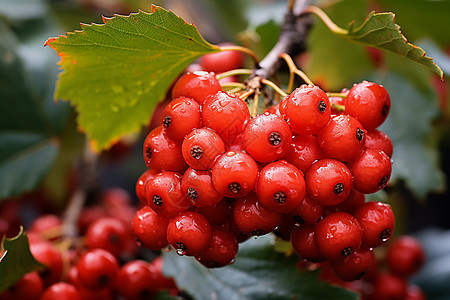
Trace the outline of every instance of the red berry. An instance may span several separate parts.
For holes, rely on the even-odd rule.
[[[142,204],[147,204],[146,193],[147,182],[157,174],[157,171],[156,171],[152,169],[148,169],[140,176],[136,183],[135,190],[136,194],[138,198]]]
[[[315,232],[314,225],[309,224],[305,224],[294,228],[291,233],[290,241],[295,252],[298,256],[309,261],[314,262],[318,262],[326,260],[326,259],[319,251],[316,245],[315,238],[314,239]]]
[[[331,261],[331,266],[336,275],[341,279],[345,281],[353,281],[359,279],[369,271],[373,266],[375,262],[375,256],[372,249],[358,249],[348,256],[340,259]]]
[[[63,272],[63,261],[62,257],[61,252],[57,250],[53,244],[47,241],[41,240],[32,240],[30,234],[30,250],[35,259],[47,267],[39,272],[40,275],[44,283],[44,286],[48,286],[61,280]]]
[[[154,297],[158,288],[154,282],[155,277],[151,270],[152,266],[148,262],[140,260],[134,260],[128,262],[121,267],[117,275],[116,286],[119,293],[121,295],[128,300],[150,299]]]
[[[291,146],[288,152],[283,158],[295,166],[305,174],[312,164],[317,160],[321,159],[326,158],[321,149],[318,143],[316,136],[312,135],[295,135],[292,140]]]
[[[359,192],[354,189],[353,188],[350,192],[350,193],[346,199],[337,205],[328,207],[327,209],[332,212],[348,212],[346,213],[354,214],[357,209],[362,206],[365,202],[365,196],[364,194]]]
[[[384,87],[372,82],[365,81],[354,85],[350,90],[345,102],[345,113],[352,116],[358,120],[367,130],[376,128],[382,124],[387,117],[390,110],[390,98]]]
[[[94,249],[85,253],[79,260],[77,264],[79,282],[85,287],[92,290],[96,290],[112,286],[119,270],[119,264],[116,258],[108,251],[101,249]]]
[[[215,206],[219,201],[223,199],[222,195],[216,191],[213,185],[210,170],[200,171],[196,170],[190,167],[184,174],[181,181],[181,187],[182,191],[187,197],[194,206],[201,207],[206,207]]]
[[[174,141],[181,144],[186,135],[194,129],[202,127],[200,105],[193,99],[185,97],[180,97],[171,101],[165,108],[162,115],[162,121],[163,127],[168,136]]]
[[[230,212],[230,198],[223,198],[219,203],[214,206],[200,207],[199,207],[195,210],[200,213],[207,218],[211,225],[221,225],[225,224],[228,219]]]
[[[422,267],[425,262],[425,254],[423,249],[419,241],[412,237],[406,236],[402,236],[391,244],[388,250],[387,254],[386,259],[390,272],[400,277],[406,278],[414,274]]]
[[[195,71],[193,72],[189,72],[182,76],[176,83],[173,88],[172,93],[172,99],[175,99],[181,96],[192,98],[200,104],[203,104],[206,99],[208,95],[214,94],[221,90],[221,87],[214,74],[202,71]]]
[[[384,152],[390,157],[392,157],[393,151],[393,145],[391,140],[388,135],[378,129],[368,130],[366,137],[365,146],[366,148],[380,150]]]
[[[388,273],[383,274],[379,274],[373,283],[373,292],[371,295],[373,300],[390,300],[405,299],[407,292],[407,282],[403,279]]]
[[[145,247],[151,250],[160,250],[168,245],[167,236],[167,228],[169,221],[167,218],[161,217],[156,214],[150,207],[144,206],[136,212],[135,216],[133,220],[132,226],[134,233],[141,243]]]
[[[37,271],[33,271],[28,273],[24,275],[12,286],[0,293],[0,300],[36,300],[40,299],[40,296],[44,288],[42,280]]]
[[[411,284],[407,286],[407,295],[405,299],[406,300],[425,300],[427,299],[424,293],[418,286]]]
[[[314,224],[322,217],[324,206],[320,204],[315,201],[306,193],[304,198],[302,202],[293,210],[288,214],[291,218],[292,217],[296,225],[299,226],[302,224]]]
[[[33,233],[40,234],[60,228],[62,224],[61,219],[57,216],[52,214],[48,214],[46,215],[42,215],[35,219],[30,225],[28,232]]]
[[[153,274],[154,279],[153,280],[154,285],[156,286],[158,290],[172,289],[176,289],[177,288],[173,278],[167,277],[163,274],[163,261],[162,256],[157,256],[150,264],[150,269]]]
[[[112,254],[117,257],[124,253],[126,249],[127,245],[133,238],[132,234],[128,225],[122,221],[116,218],[108,217],[103,217],[90,225],[86,233],[86,243],[88,248],[91,249],[100,248],[108,251]]]
[[[200,263],[209,268],[216,268],[225,266],[233,262],[237,254],[238,250],[238,242],[234,235],[231,231],[218,227],[212,227],[212,236],[211,241],[207,248],[195,256],[195,257]]]
[[[48,287],[43,293],[40,298],[40,300],[81,300],[81,298],[76,288],[72,285],[68,283],[62,282],[58,282]]]
[[[235,50],[228,50],[204,55],[200,59],[200,63],[204,70],[215,72],[219,73],[235,69],[242,68],[244,60],[244,56],[242,52]],[[234,44],[230,43],[223,43],[218,46],[235,46]]]

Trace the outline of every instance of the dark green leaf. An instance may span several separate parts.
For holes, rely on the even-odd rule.
[[[359,299],[356,294],[330,285],[318,279],[318,272],[303,272],[298,270],[295,265],[297,260],[294,256],[289,258],[279,253],[275,252],[273,247],[274,239],[273,235],[268,235],[257,239],[251,239],[240,245],[239,253],[235,263],[226,267],[215,269],[207,269],[190,257],[180,257],[173,251],[164,254],[164,273],[169,276],[174,277],[178,287],[185,290],[197,300],[208,299],[250,300],[265,299]]]

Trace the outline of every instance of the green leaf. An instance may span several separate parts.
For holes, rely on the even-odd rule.
[[[369,46],[397,54],[423,65],[442,77],[444,72],[433,62],[432,58],[425,56],[425,52],[421,48],[409,43],[400,31],[400,27],[394,21],[395,16],[392,12],[382,13],[371,12],[363,23],[359,27],[355,28],[355,22],[351,22],[347,30],[339,27],[331,21],[325,13],[316,7],[312,7],[312,12],[316,13],[325,23],[332,32],[346,39],[362,45]]]
[[[285,256],[273,251],[274,235],[268,235],[255,239],[251,239],[240,245],[238,256],[235,263],[226,267],[215,269],[207,269],[191,257],[180,257],[172,251],[164,254],[164,264],[163,269],[165,274],[174,278],[178,287],[185,290],[197,300],[208,299],[237,299],[241,300],[272,299],[358,299],[357,295],[349,291],[334,287],[318,279],[318,272],[303,272],[298,270],[295,265],[298,258]]]
[[[29,249],[29,245],[27,236],[22,230],[16,237],[9,239],[4,237],[2,241],[1,249],[5,251],[0,258],[0,294],[5,290],[12,285],[24,275],[29,272],[43,268],[43,265],[38,262],[32,255]]]
[[[167,89],[178,74],[194,60],[202,55],[219,51],[218,47],[207,43],[200,35],[195,26],[187,23],[172,12],[159,7],[153,7],[152,13],[140,12],[125,16],[116,15],[112,18],[104,18],[104,24],[82,24],[82,30],[55,38],[51,38],[45,43],[56,51],[61,58],[60,64],[63,70],[58,81],[55,95],[57,99],[70,100],[79,112],[79,125],[88,135],[97,151],[110,146],[112,141],[126,134],[138,131],[142,125],[146,124],[156,103],[165,95]]]

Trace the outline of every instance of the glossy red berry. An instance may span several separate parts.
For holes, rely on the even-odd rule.
[[[118,292],[127,300],[136,300],[151,299],[156,293],[158,288],[154,283],[155,277],[152,272],[150,263],[140,260],[132,260],[123,265],[120,269],[117,275],[116,284]]]
[[[312,164],[316,161],[320,159],[326,158],[323,152],[318,143],[316,136],[312,135],[295,135],[292,140],[291,146],[288,152],[283,158],[295,166],[305,174]]]
[[[72,285],[68,283],[62,282],[58,282],[48,287],[43,293],[40,298],[40,300],[82,300],[76,288]]]
[[[287,214],[292,217],[296,225],[299,226],[303,224],[315,224],[323,216],[324,206],[320,204],[315,201],[306,193],[304,198],[300,204],[293,210]]]
[[[366,149],[357,157],[348,163],[347,165],[354,179],[353,184],[354,188],[360,192],[367,194],[370,193],[374,193],[386,186],[390,178],[391,172],[391,163],[390,159],[383,151],[372,149]]]
[[[151,250],[160,250],[168,245],[167,236],[167,227],[170,219],[158,216],[149,206],[144,206],[137,211],[133,220],[132,225],[133,232],[142,244],[145,247]]]
[[[212,169],[212,181],[215,189],[224,196],[228,197],[235,198],[248,194],[253,190],[258,176],[258,166],[251,156],[242,152],[229,151],[218,158]]]
[[[390,300],[405,299],[407,292],[407,282],[403,279],[389,273],[385,273],[383,274],[379,274],[376,278],[373,283],[373,292],[371,295],[372,299],[377,300]]]
[[[208,268],[216,268],[225,266],[233,262],[237,254],[239,245],[237,240],[234,234],[230,231],[220,227],[212,227],[212,236],[211,241],[207,248],[195,256],[195,257],[200,263]]]
[[[119,270],[119,265],[117,259],[108,251],[101,249],[94,249],[85,253],[79,260],[77,264],[79,282],[85,287],[92,290],[96,290],[111,286],[113,285],[117,274]]]
[[[220,201],[214,206],[199,207],[195,210],[200,213],[207,218],[211,225],[221,225],[225,224],[229,217],[230,213],[230,204],[232,199],[228,198],[224,198]]]
[[[208,247],[212,237],[212,233],[211,227],[207,219],[201,214],[196,212],[188,211],[180,214],[170,220],[167,230],[167,238],[169,242],[176,250],[179,255],[187,255],[192,256],[198,254]]]
[[[128,225],[119,219],[111,217],[103,217],[90,225],[86,233],[86,244],[89,249],[94,249],[98,248],[106,250],[117,257],[126,251],[127,244],[134,238]]]
[[[202,171],[189,168],[184,174],[181,181],[181,187],[182,191],[187,197],[190,200],[191,204],[197,207],[207,207],[214,206],[224,198],[220,193],[216,191],[213,185],[211,176],[211,171],[209,170]]]
[[[300,226],[297,226],[292,230],[290,240],[293,248],[296,254],[300,257],[307,260],[313,262],[317,262],[324,261],[327,259],[319,251],[316,245],[315,238],[314,239],[315,231],[314,225],[310,224],[305,224]]]
[[[47,267],[39,272],[39,274],[43,280],[44,286],[48,286],[61,280],[63,273],[63,261],[62,257],[61,252],[57,250],[55,246],[51,243],[47,241],[41,240],[34,240],[30,239],[30,250],[35,259]]]
[[[351,254],[347,257],[336,260],[331,261],[331,266],[336,275],[341,279],[345,281],[352,281],[360,279],[372,268],[375,262],[375,256],[372,249],[365,248],[356,250]]]
[[[175,99],[181,96],[192,98],[200,104],[204,104],[203,103],[209,95],[214,94],[221,90],[221,87],[215,76],[215,74],[203,71],[195,71],[193,72],[189,72],[184,75],[177,81],[172,90],[172,99]]]
[[[325,217],[316,224],[315,231],[315,238],[316,244],[321,254],[331,260],[334,260],[346,257],[358,249],[359,249],[362,241],[362,230],[361,226],[356,218],[349,214],[344,212],[336,212]]]
[[[345,102],[345,113],[352,116],[358,120],[367,130],[376,128],[382,124],[388,116],[390,109],[390,98],[384,87],[372,82],[365,81],[354,85],[350,90]]]
[[[142,204],[147,204],[146,193],[146,189],[148,181],[154,176],[158,173],[158,172],[152,169],[148,169],[139,177],[136,183],[135,190],[137,196],[139,200]]]
[[[266,113],[258,115],[249,121],[243,132],[243,144],[247,153],[253,157],[256,161],[263,162],[270,162],[281,158],[286,154],[290,147],[292,135],[289,125],[283,118],[274,114]]]
[[[266,165],[261,171],[257,183],[257,187],[256,191],[259,201],[263,207],[269,210],[280,213],[288,213],[300,205],[305,196],[306,190],[305,182],[303,177],[303,173],[294,166],[284,161],[277,161]]]
[[[357,218],[363,229],[362,241],[364,246],[370,248],[377,247],[389,240],[389,239],[393,233],[395,224],[395,216],[389,204],[378,202],[367,202],[356,210],[354,216]]]
[[[381,150],[382,151],[390,157],[392,157],[393,151],[393,145],[391,140],[388,135],[378,129],[368,130],[366,137],[365,147],[371,149]]]
[[[226,148],[220,136],[215,132],[207,128],[201,128],[194,130],[187,135],[182,145],[182,154],[184,159],[188,165],[197,170],[205,170],[211,168],[217,158],[225,152]]]
[[[353,185],[352,178],[352,174],[345,164],[339,161],[332,159],[323,159],[314,163],[310,168],[305,175],[305,179],[308,195],[315,201],[323,205],[335,205],[345,200],[351,191]]]
[[[220,73],[234,69],[242,68],[244,61],[244,56],[242,52],[235,50],[228,50],[226,51],[222,51],[205,55],[200,58],[200,64],[204,70]],[[231,43],[223,43],[218,45],[222,47],[225,46],[236,46]]]
[[[388,250],[387,254],[386,259],[389,269],[391,273],[404,278],[411,276],[415,273],[424,265],[425,261],[425,254],[423,249],[419,241],[413,237],[407,236],[402,236],[391,244]]]
[[[332,212],[346,212],[352,214],[354,214],[357,209],[362,206],[365,202],[365,196],[364,194],[359,192],[354,189],[353,188],[350,192],[350,193],[346,199],[340,203],[336,205],[328,207],[327,209]]]
[[[345,162],[351,160],[361,153],[364,147],[366,132],[360,123],[354,118],[348,115],[340,115],[331,119],[327,125],[318,132],[317,139],[320,146],[325,155],[331,158]]]

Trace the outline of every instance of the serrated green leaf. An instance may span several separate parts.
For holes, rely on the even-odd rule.
[[[61,58],[60,64],[63,70],[58,81],[55,95],[57,99],[70,100],[79,112],[79,125],[87,134],[93,142],[96,150],[100,150],[109,146],[113,140],[129,133],[138,131],[142,125],[146,124],[156,103],[162,98],[174,78],[194,60],[202,55],[219,51],[218,47],[207,43],[200,35],[195,26],[187,23],[172,12],[159,7],[153,7],[153,13],[140,12],[125,16],[116,15],[112,18],[104,18],[104,24],[82,24],[82,30],[55,38],[51,38],[45,43],[56,51]]]
[[[32,255],[29,249],[29,245],[27,236],[22,230],[16,237],[9,239],[4,237],[2,241],[1,249],[6,251],[0,258],[0,294],[6,289],[12,285],[26,273],[43,268],[43,265],[38,262]]]
[[[289,258],[274,251],[273,247],[274,239],[273,235],[268,235],[257,239],[251,239],[240,245],[239,253],[235,263],[226,267],[215,269],[207,269],[191,257],[180,257],[172,251],[164,254],[164,273],[169,276],[174,277],[178,287],[185,290],[197,300],[210,299],[248,300],[265,299],[338,299],[342,300],[349,299],[358,299],[357,295],[349,291],[331,286],[317,278],[319,272],[301,272],[295,266],[296,260],[293,256]]]

